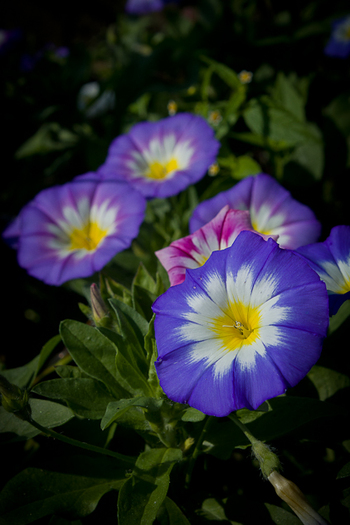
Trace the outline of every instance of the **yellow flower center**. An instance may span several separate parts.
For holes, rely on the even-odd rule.
[[[225,310],[224,310],[222,315],[213,320],[211,328],[222,342],[222,346],[228,351],[234,351],[239,349],[243,345],[252,344],[255,340],[259,338],[260,314],[259,307],[253,307],[247,306],[239,301],[237,302],[231,302]]]
[[[169,173],[175,170],[179,167],[178,163],[176,159],[172,158],[167,163],[161,163],[157,161],[152,162],[149,166],[149,168],[146,174],[147,177],[153,179],[162,179],[166,178]]]
[[[75,250],[84,249],[90,251],[95,250],[100,242],[107,235],[108,229],[102,230],[96,222],[87,222],[83,228],[76,228],[72,230],[69,236],[71,243],[69,247],[70,250]]]

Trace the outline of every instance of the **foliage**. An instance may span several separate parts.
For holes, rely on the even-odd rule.
[[[14,252],[4,244],[4,334],[0,370],[5,385],[0,413],[0,439],[9,461],[1,466],[0,522],[6,525],[109,523],[124,525],[201,525],[211,521],[240,525],[300,523],[259,473],[259,464],[251,455],[251,443],[232,419],[209,417],[193,408],[167,400],[160,386],[154,364],[157,354],[151,305],[169,286],[169,278],[154,253],[189,233],[188,222],[195,205],[229,188],[247,176],[261,172],[270,173],[301,202],[311,208],[323,225],[322,241],[336,224],[350,224],[346,187],[350,164],[350,86],[349,61],[324,55],[333,20],[347,14],[346,2],[258,2],[254,0],[186,0],[146,16],[126,15],[121,5],[106,8],[106,19],[96,14],[102,30],[96,33],[91,14],[92,39],[67,38],[68,56],[60,56],[33,35],[22,17],[23,36],[0,56],[4,79],[2,86],[5,166],[1,193],[2,230],[40,190],[70,181],[76,176],[96,169],[104,162],[110,142],[139,122],[167,118],[171,101],[177,112],[195,113],[208,121],[221,144],[214,176],[208,175],[176,196],[148,201],[145,219],[130,248],[116,255],[100,273],[53,288],[30,277],[16,264]],[[254,437],[275,448],[287,477],[301,488],[312,505],[331,525],[349,521],[350,438],[347,421],[349,416],[350,361],[347,349],[350,317],[348,300],[332,318],[320,361],[298,385],[254,410],[240,409],[235,415]],[[96,316],[90,293],[91,283],[97,283],[108,314],[103,318]],[[98,84],[98,94],[78,104],[80,89],[90,81]],[[254,74],[250,83],[242,83],[239,73],[246,68]],[[22,68],[24,53],[31,53],[33,68]],[[12,412],[5,408],[5,398],[11,400]]]

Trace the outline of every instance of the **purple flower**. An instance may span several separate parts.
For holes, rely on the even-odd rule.
[[[191,184],[195,183],[204,176],[208,168],[215,160],[220,144],[214,137],[214,132],[202,117],[187,113],[182,113],[154,122],[144,122],[136,124],[128,133],[118,137],[111,143],[105,163],[99,168],[98,173],[105,179],[124,180],[141,192],[144,196],[150,198],[157,197],[161,198],[175,195]]]
[[[283,248],[295,249],[303,245],[314,242],[318,239],[321,231],[321,225],[310,208],[293,199],[290,193],[285,189],[274,179],[270,176],[264,173],[245,178],[228,191],[222,192],[210,199],[199,204],[192,215],[190,222],[190,232],[192,233],[208,222],[227,204],[233,209],[249,210],[253,229],[268,236],[277,235],[279,245]]]
[[[350,226],[341,225],[333,228],[328,238],[323,243],[316,243],[301,247],[296,252],[306,258],[311,267],[317,272],[321,280],[325,282],[329,297],[329,303],[330,315],[334,315],[345,301],[350,299]]]
[[[161,11],[167,3],[173,3],[179,0],[127,0],[125,7],[125,11],[129,14],[144,15],[152,12]]]
[[[251,224],[249,212],[240,210],[230,210],[228,205],[225,205],[215,218],[192,234],[188,236],[173,242],[167,247],[155,252],[158,258],[168,273],[171,285],[177,285],[185,280],[186,269],[193,269],[202,266],[210,256],[213,251],[225,249],[231,245],[242,230],[247,230],[254,231]],[[266,239],[269,237],[259,233],[257,234]],[[277,236],[272,236],[276,240]]]
[[[332,31],[331,36],[324,50],[325,54],[332,57],[347,58],[350,54],[350,15],[345,16],[347,17],[343,17],[334,21],[332,25]]]
[[[161,386],[168,397],[174,401],[187,404],[209,415],[221,417],[241,408],[255,409],[266,400],[283,393],[286,389],[295,385],[305,376],[320,356],[323,339],[326,335],[329,320],[327,291],[325,285],[303,259],[291,251],[281,249],[273,239],[265,240],[255,233],[243,230],[230,248],[213,253],[205,264],[199,268],[187,271],[185,281],[179,285],[171,287],[154,302],[153,309],[155,313],[155,333],[158,351],[156,367]]]
[[[29,203],[21,211],[14,223],[6,229],[2,236],[18,247],[18,264],[27,270],[29,274],[49,284],[58,285],[72,279],[86,277],[101,269],[119,252],[129,247],[132,240],[137,236],[140,225],[144,217],[145,200],[139,193],[120,182],[94,180],[93,173],[90,181],[87,175],[80,180],[43,190]]]

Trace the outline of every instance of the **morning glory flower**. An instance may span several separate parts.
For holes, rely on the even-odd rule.
[[[91,179],[86,175],[79,180],[43,190],[29,203],[21,211],[18,217],[3,234],[4,239],[10,239],[10,244],[18,247],[18,264],[27,270],[29,274],[51,285],[59,285],[71,279],[86,277],[101,269],[119,252],[129,247],[132,240],[136,237],[145,212],[145,199],[136,191],[130,188],[124,183],[109,181],[97,181],[91,173]]]
[[[230,248],[213,253],[205,264],[199,268],[187,271],[185,281],[179,285],[171,287],[154,302],[153,309],[155,313],[155,333],[158,351],[158,358],[155,365],[161,386],[168,397],[174,401],[187,404],[209,415],[221,417],[241,408],[255,409],[266,400],[283,393],[286,389],[295,385],[304,377],[320,357],[322,341],[326,334],[329,320],[328,311],[328,298],[325,285],[305,261],[291,250],[282,250],[273,239],[265,240],[255,233],[243,230]]]
[[[283,248],[295,249],[303,245],[317,241],[321,231],[321,225],[310,208],[296,201],[287,190],[280,185],[275,179],[268,175],[262,173],[255,176],[251,176],[244,179],[227,191],[220,193],[214,197],[199,204],[194,211],[190,221],[190,232],[192,233],[208,222],[227,204],[233,209],[249,210],[253,229],[266,235],[278,235],[278,244]]]
[[[251,223],[249,211],[233,210],[226,204],[215,218],[192,234],[173,242],[167,247],[155,252],[156,255],[168,273],[171,286],[184,282],[186,269],[193,269],[203,265],[210,256],[213,251],[225,249],[230,246],[242,230],[247,230],[254,231]],[[265,240],[269,237],[259,233]],[[272,236],[276,240],[277,236]]]
[[[329,303],[330,315],[334,315],[345,301],[350,299],[350,226],[341,225],[334,227],[331,231],[329,236],[324,242],[311,244],[298,249],[297,252],[307,259],[310,265],[318,274],[321,279],[326,285],[329,297]]]
[[[325,54],[332,57],[347,58],[350,54],[350,15],[345,16],[333,22],[332,27],[332,31],[331,36],[324,50]]]
[[[141,192],[146,197],[152,198],[157,197],[161,198],[175,195],[204,176],[209,167],[215,160],[220,144],[214,137],[214,133],[212,129],[202,117],[187,113],[180,113],[154,122],[142,122],[134,125],[128,133],[118,137],[111,143],[105,163],[99,168],[98,173],[105,179],[124,180]]]
[[[130,14],[141,15],[147,14],[153,12],[160,11],[164,8],[167,3],[173,3],[178,0],[127,0],[125,7],[125,11]]]

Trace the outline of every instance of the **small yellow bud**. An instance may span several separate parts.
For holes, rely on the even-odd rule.
[[[215,126],[216,126],[221,122],[222,118],[222,117],[221,113],[217,110],[212,110],[214,111],[210,111],[208,118],[209,123]]]
[[[174,100],[170,100],[167,105],[168,112],[170,116],[172,116],[176,114],[178,106]]]
[[[209,176],[216,176],[219,172],[219,167],[217,163],[213,163],[215,164],[210,165],[208,169],[208,172]]]

